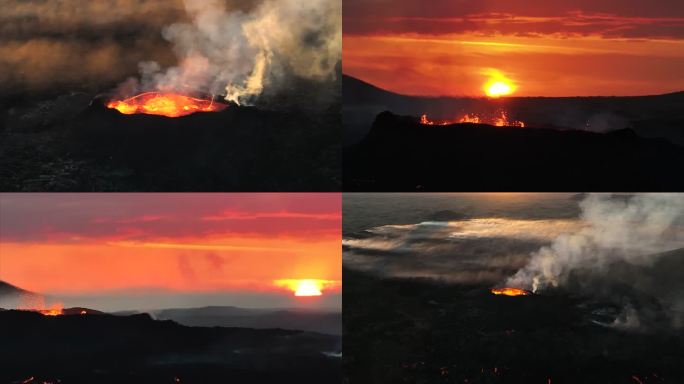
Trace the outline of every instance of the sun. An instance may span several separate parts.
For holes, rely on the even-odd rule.
[[[489,69],[482,71],[488,78],[483,88],[485,93],[489,97],[496,98],[512,94],[516,88],[515,84],[500,71],[495,69]]]
[[[496,81],[488,86],[486,90],[487,96],[492,97],[498,97],[511,94],[512,90],[510,85],[500,81]]]
[[[321,296],[322,294],[320,285],[317,281],[313,280],[300,280],[298,284],[295,292],[295,296]]]
[[[282,279],[280,280],[275,280],[274,285],[278,287],[285,288],[293,292],[295,297],[307,297],[322,296],[325,289],[332,287],[337,283],[335,281],[315,279]]]

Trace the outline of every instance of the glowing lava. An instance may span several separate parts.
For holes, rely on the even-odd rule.
[[[466,114],[459,118],[452,120],[447,120],[435,121],[428,118],[424,113],[419,120],[422,125],[440,125],[442,126],[460,123],[487,124],[502,127],[502,126],[517,127],[525,127],[525,123],[517,120],[509,120],[507,114],[504,110],[501,110],[498,115],[490,117],[481,117],[476,114]]]
[[[63,314],[63,304],[60,302],[56,302],[48,307],[46,304],[46,299],[44,296],[35,294],[24,294],[20,296],[20,301],[16,309],[20,310],[36,312],[40,313],[47,316],[57,316]]]
[[[495,295],[516,296],[523,296],[530,295],[529,291],[517,288],[503,287],[505,288],[501,288],[493,289],[490,291]]]
[[[168,117],[178,117],[187,115],[198,112],[215,112],[220,111],[226,108],[226,104],[214,102],[214,100],[208,100],[195,98],[179,94],[152,92],[147,92],[127,99],[110,101],[107,105],[108,108],[115,109],[124,114],[147,114],[160,115]]]
[[[61,303],[57,303],[52,305],[49,309],[46,309],[38,310],[38,312],[46,316],[58,316],[63,314],[63,307]]]
[[[322,296],[324,290],[338,284],[334,281],[315,279],[283,279],[274,281],[274,286],[285,288],[294,292],[294,296],[301,297]]]

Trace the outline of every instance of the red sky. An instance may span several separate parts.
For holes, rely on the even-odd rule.
[[[627,95],[654,94],[684,90],[684,2],[679,0],[636,1],[632,0],[562,0],[541,2],[536,0],[433,0],[429,2],[414,0],[345,0],[343,4],[344,18],[343,72],[395,92],[420,95],[460,95],[481,96],[488,70],[498,70],[514,81],[518,88],[515,95],[524,96]]]
[[[238,292],[269,295],[293,295],[272,284],[277,279],[317,279],[341,281],[341,194],[107,194],[0,194],[0,279],[25,289],[47,294],[72,295],[92,295],[139,291],[190,294],[224,292]],[[341,288],[338,284],[324,293],[339,294]]]

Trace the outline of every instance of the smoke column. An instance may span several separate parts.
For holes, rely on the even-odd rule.
[[[536,292],[553,287],[579,289],[600,299],[606,299],[622,307],[622,312],[611,325],[625,329],[661,328],[663,324],[674,329],[684,327],[684,282],[681,278],[684,266],[684,194],[640,194],[632,196],[616,196],[596,194],[587,197],[580,203],[582,227],[576,232],[559,236],[550,244],[533,253],[528,264],[507,280],[506,285],[525,288]]]
[[[192,22],[172,24],[163,30],[163,37],[172,43],[179,60],[178,65],[164,70],[155,62],[144,62],[140,64],[141,80],[130,79],[119,88],[122,93],[130,93],[153,90],[174,91],[194,90],[214,94],[226,94],[225,99],[240,104],[253,104],[268,86],[271,90],[287,88],[290,78],[296,77],[319,81],[334,80],[341,57],[341,3],[336,0],[265,0],[249,11],[228,11],[221,0],[184,0],[185,8]]]
[[[684,194],[641,194],[625,198],[616,198],[610,195],[595,194],[587,197],[580,204],[582,212],[581,218],[585,225],[578,232],[559,236],[548,246],[543,247],[532,255],[530,262],[506,282],[510,285],[524,287],[536,291],[550,286],[557,287],[563,284],[569,273],[574,270],[588,268],[593,270],[605,268],[617,261],[623,261],[633,265],[646,266],[655,262],[659,253],[684,247],[684,233],[682,229],[684,214]]]

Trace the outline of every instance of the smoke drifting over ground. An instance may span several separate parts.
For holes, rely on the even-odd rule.
[[[543,295],[579,298],[590,321],[606,326],[643,331],[681,329],[684,325],[684,230],[684,194],[587,195],[525,194],[518,196],[501,195],[497,197],[452,194],[402,195],[396,197],[367,195],[345,200],[345,236],[343,242],[344,267],[388,278],[426,278],[448,283],[485,288],[508,286],[533,290]],[[455,211],[434,211],[442,206]],[[386,225],[378,225],[382,219]]]
[[[577,228],[577,222],[573,220],[524,220],[504,218],[476,218],[465,220],[443,221],[429,221],[411,225],[387,225],[366,230],[362,237],[344,239],[343,244],[345,251],[344,260],[345,266],[390,277],[415,277],[432,278],[453,283],[468,284],[495,284],[526,264],[532,251],[549,242],[561,233],[571,232]]]
[[[683,325],[682,311],[684,307],[684,285],[679,281],[684,271],[684,254],[681,250],[684,246],[684,196],[680,194],[640,194],[632,196],[590,195],[579,204],[582,210],[581,219],[585,225],[577,232],[559,235],[552,243],[534,252],[528,264],[507,280],[506,284],[541,291],[552,288],[578,289],[585,293],[623,303],[623,310],[615,325],[632,328],[642,325],[645,316],[650,323],[658,316],[667,318],[657,320],[669,322],[676,329]]]
[[[185,8],[192,21],[188,23],[175,23],[163,29],[163,37],[172,44],[179,61],[178,65],[164,70],[157,62],[145,62],[140,64],[141,80],[131,79],[121,87],[122,92],[128,93],[152,90],[165,90],[176,91],[188,89],[208,93],[225,95],[226,100],[241,104],[251,104],[268,87],[272,93],[290,86],[290,79],[294,77],[310,80],[335,80],[341,53],[341,9],[338,1],[330,0],[315,0],[304,2],[296,0],[265,0],[249,11],[228,10],[223,2],[215,0],[184,0]]]

